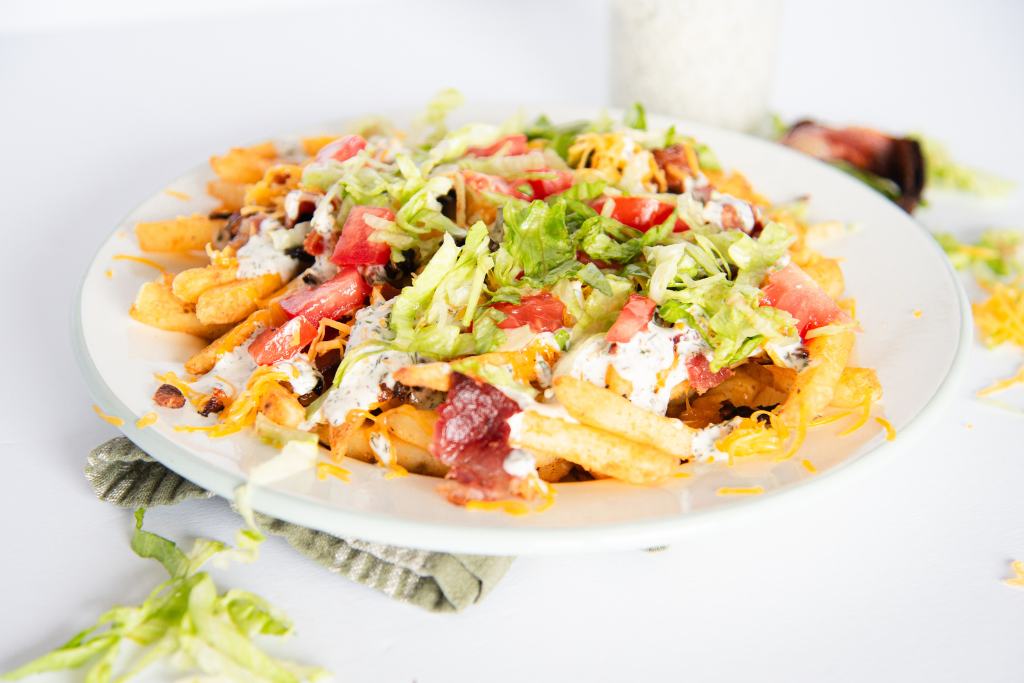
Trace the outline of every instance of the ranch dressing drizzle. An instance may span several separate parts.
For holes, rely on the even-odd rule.
[[[708,349],[695,331],[689,328],[664,328],[652,322],[625,343],[613,343],[606,341],[603,335],[592,336],[570,351],[556,366],[554,376],[571,375],[602,387],[606,386],[607,369],[612,366],[619,376],[631,384],[631,392],[627,398],[639,407],[661,415],[665,414],[674,387],[688,379],[687,360],[698,353],[706,353]]]
[[[391,389],[395,387],[394,371],[411,364],[415,361],[410,354],[389,349],[386,344],[393,336],[386,323],[391,310],[393,300],[365,307],[357,313],[346,351],[359,359],[351,363],[345,371],[338,385],[330,390],[320,411],[330,424],[337,425],[343,423],[350,411],[360,409],[365,410],[380,399],[381,386]]]
[[[259,232],[251,236],[247,242],[237,251],[238,265],[237,275],[241,279],[252,278],[267,274],[277,273],[283,282],[291,279],[295,274],[299,264],[298,260],[275,248],[272,232],[284,230],[280,222],[271,218],[265,218],[260,224]]]

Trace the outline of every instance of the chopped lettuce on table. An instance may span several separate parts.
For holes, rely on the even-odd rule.
[[[1,676],[0,680],[18,680],[35,674],[87,667],[86,681],[96,683],[131,680],[159,661],[169,661],[178,668],[239,681],[300,683],[331,678],[326,671],[277,659],[265,653],[254,642],[258,636],[288,636],[293,628],[287,617],[256,594],[236,589],[220,592],[203,566],[216,556],[248,560],[263,536],[251,526],[239,532],[239,550],[218,541],[199,538],[187,554],[170,540],[143,529],[144,509],[135,512],[135,528],[130,546],[138,556],[160,562],[170,577],[156,587],[140,606],[117,606],[100,615],[95,625],[83,630],[53,651]],[[135,654],[124,652],[129,644],[139,648]]]

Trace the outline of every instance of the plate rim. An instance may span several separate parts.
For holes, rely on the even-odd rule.
[[[647,548],[674,542],[710,524],[728,521],[756,506],[762,509],[770,503],[776,509],[802,505],[856,475],[862,478],[875,471],[892,451],[913,444],[951,401],[966,369],[966,359],[974,337],[971,307],[962,282],[928,229],[910,214],[905,217],[924,236],[956,291],[959,329],[956,348],[948,369],[932,395],[901,430],[899,440],[882,442],[856,458],[845,459],[809,481],[787,485],[759,496],[744,497],[728,504],[659,519],[604,523],[580,528],[480,527],[388,517],[372,513],[344,510],[260,485],[251,485],[252,508],[283,520],[351,539],[348,529],[357,529],[360,539],[405,547],[445,552],[499,555],[537,555],[608,551]],[[150,430],[138,429],[130,419],[116,428],[158,461],[191,482],[201,478],[203,487],[232,502],[235,488],[247,482],[245,478],[228,472],[205,461],[202,456]],[[106,409],[129,415],[134,413],[109,387],[89,353],[83,325],[85,283],[101,251],[133,214],[160,192],[160,188],[134,205],[95,249],[80,278],[70,317],[72,351],[90,393]],[[669,121],[700,136],[701,129],[736,138],[756,146],[769,145],[777,151],[817,163],[820,172],[838,174],[844,181],[872,194],[878,202],[890,202],[830,165],[774,143],[750,135],[649,112],[650,119]],[[206,167],[199,164],[163,184],[163,188]],[[466,110],[497,109],[501,103],[481,103]],[[548,105],[546,109],[578,111],[589,107]],[[545,109],[521,103],[504,111]],[[615,108],[602,109],[614,116]],[[290,135],[272,136],[284,140]]]

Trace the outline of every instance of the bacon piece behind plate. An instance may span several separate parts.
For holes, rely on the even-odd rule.
[[[918,142],[910,138],[894,138],[876,130],[861,127],[829,128],[808,120],[803,120],[794,124],[782,139],[782,143],[809,155],[828,162],[843,161],[857,169],[893,181],[898,187],[901,195],[894,201],[908,212],[912,212],[921,199],[925,181],[925,161]]]
[[[698,394],[702,394],[719,384],[732,375],[733,371],[727,367],[715,372],[711,372],[707,358],[702,354],[697,353],[687,359],[686,364],[690,385]]]
[[[492,385],[481,382],[460,373],[453,373],[447,399],[438,408],[439,417],[430,449],[431,453],[450,468],[446,478],[450,480],[441,490],[452,503],[463,504],[470,500],[497,499],[516,495],[520,480],[508,474],[503,468],[504,460],[510,451],[508,418],[520,411],[519,405]]]

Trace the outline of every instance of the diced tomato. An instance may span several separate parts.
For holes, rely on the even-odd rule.
[[[763,294],[762,303],[787,312],[797,320],[799,334],[803,337],[810,330],[833,323],[849,321],[849,317],[845,313],[828,294],[819,287],[816,282],[796,265],[790,264],[782,269],[768,273],[762,286]]]
[[[290,316],[302,318],[316,329],[320,320],[324,318],[336,319],[357,310],[366,300],[370,292],[370,288],[355,267],[350,266],[341,269],[338,275],[317,287],[297,292],[281,300],[280,306]]]
[[[608,201],[614,202],[610,217],[626,225],[644,232],[666,221],[674,209],[672,205],[652,198],[640,197],[617,197],[613,198],[601,197],[592,203],[592,207],[600,213]],[[684,232],[689,227],[681,220],[677,219],[673,232]]]
[[[526,179],[533,191],[533,197],[536,199],[543,199],[551,195],[563,192],[573,185],[574,175],[569,171],[558,171],[546,169],[528,171],[532,174],[543,174],[547,177],[539,178],[532,178]]]
[[[302,317],[296,317],[276,328],[267,329],[254,339],[249,348],[249,352],[254,361],[259,365],[270,365],[280,360],[291,358],[316,337],[318,326]]]
[[[478,147],[472,147],[467,150],[468,156],[483,157],[492,156],[500,152],[507,156],[520,155],[524,154],[528,151],[527,138],[524,134],[514,134],[500,138],[494,143],[488,146]]]
[[[690,385],[699,395],[718,385],[733,374],[733,369],[723,368],[716,372],[711,372],[708,359],[702,354],[698,353],[687,358],[686,365]]]
[[[319,150],[314,161],[323,162],[332,159],[340,162],[349,159],[366,147],[367,142],[361,135],[345,135],[329,143]]]
[[[333,254],[329,260],[341,266],[358,265],[382,265],[389,262],[392,250],[388,244],[369,240],[374,230],[365,220],[366,215],[371,215],[388,220],[395,220],[395,213],[385,207],[355,206],[351,210],[344,224]]]
[[[552,332],[556,331],[564,326],[564,305],[560,300],[547,292],[521,297],[521,304],[501,303],[496,304],[492,307],[508,316],[498,324],[498,328],[507,329],[517,328],[528,324],[533,332]]]
[[[514,182],[501,177],[465,170],[463,174],[464,180],[468,186],[480,192],[491,192],[528,200],[532,197],[519,188],[528,184],[526,181]]]
[[[632,294],[613,325],[606,334],[606,340],[610,342],[623,343],[629,342],[635,334],[647,326],[652,319],[656,304],[652,299],[636,294]]]

